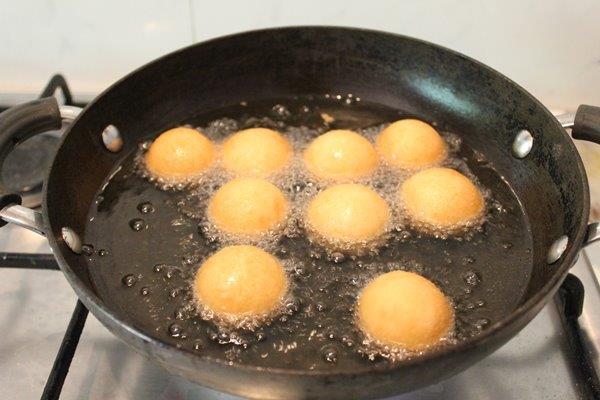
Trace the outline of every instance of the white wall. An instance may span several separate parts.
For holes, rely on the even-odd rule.
[[[135,2],[108,0],[100,2],[74,1],[0,1],[0,94],[37,93],[53,72],[60,71],[66,75],[76,95],[87,96],[97,93],[129,71],[162,54],[197,41],[239,31],[274,26],[308,24],[345,25],[385,30],[417,37],[442,44],[478,59],[497,69],[522,85],[553,109],[573,109],[579,103],[600,104],[600,0],[584,0],[573,2],[554,0],[527,1],[509,0],[494,3],[474,0],[406,1],[380,0],[307,0],[289,1],[179,0],[169,1],[147,0]]]

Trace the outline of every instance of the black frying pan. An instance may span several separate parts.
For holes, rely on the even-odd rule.
[[[2,223],[14,222],[46,235],[61,268],[81,300],[109,330],[165,369],[212,388],[251,397],[274,398],[327,398],[380,397],[404,392],[442,380],[472,365],[508,341],[536,315],[562,282],[582,246],[597,238],[595,224],[588,227],[589,197],[586,176],[579,156],[563,127],[538,101],[504,76],[465,56],[422,41],[379,32],[343,28],[305,27],[256,31],[213,40],[172,53],[128,75],[90,103],[67,130],[47,178],[42,214],[20,207],[20,196],[3,191],[0,200]],[[458,333],[465,337],[457,343],[399,363],[342,358],[336,367],[318,365],[314,370],[307,369],[309,361],[320,360],[322,348],[302,346],[291,356],[272,357],[267,361],[229,362],[223,351],[239,346],[217,342],[230,340],[191,318],[179,326],[165,325],[162,320],[177,321],[175,303],[165,300],[172,287],[164,279],[185,280],[185,265],[195,263],[215,248],[192,223],[184,233],[195,237],[194,259],[181,261],[168,221],[176,214],[170,206],[182,193],[162,192],[136,176],[126,176],[127,164],[139,143],[183,122],[202,126],[219,117],[230,116],[254,125],[252,118],[268,115],[276,102],[295,110],[308,103],[315,112],[325,111],[336,116],[336,127],[363,128],[407,116],[438,122],[440,129],[460,134],[463,144],[460,154],[483,185],[491,189],[506,211],[493,216],[472,242],[429,238],[395,243],[383,250],[387,259],[417,259],[421,272],[435,281],[464,308],[468,299],[485,301],[482,313],[467,314]],[[78,110],[59,106],[50,98],[17,106],[0,114],[0,146],[2,158],[18,143],[38,133],[60,127],[63,118],[72,119]],[[582,105],[572,123],[573,137],[600,142],[600,109]],[[301,319],[313,300],[326,302],[337,288],[333,286],[314,299],[307,295],[291,307],[290,318],[272,325],[285,327]],[[139,233],[129,227],[129,218],[141,201],[151,201],[158,210],[146,217],[149,227]],[[482,279],[471,298],[460,293],[464,273],[476,267]],[[157,305],[150,313],[136,295],[146,281]],[[269,328],[265,342],[249,338],[248,354],[284,332]],[[182,265],[166,279],[161,266],[153,276],[153,261]],[[296,120],[293,112],[288,124],[319,124],[314,113]],[[309,251],[300,240],[280,245],[298,254]],[[337,100],[336,94],[360,97],[362,104],[351,106]],[[214,340],[201,341],[196,352],[189,340],[203,332]],[[342,326],[351,319],[337,310],[332,327]],[[347,274],[339,268],[320,276],[314,271],[316,278],[326,280],[334,273]],[[121,277],[132,272],[137,283]],[[340,346],[333,331],[331,346]],[[479,153],[485,156],[487,163],[478,163]],[[478,326],[478,332],[468,332],[467,326]],[[103,187],[109,176],[114,176],[111,185]],[[94,249],[82,245],[82,240],[94,244]]]

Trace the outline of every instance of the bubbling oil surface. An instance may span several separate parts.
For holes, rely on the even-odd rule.
[[[100,296],[119,316],[151,336],[190,352],[234,363],[301,370],[324,369],[346,370],[365,365],[393,362],[419,354],[390,352],[373,345],[355,326],[355,303],[360,290],[378,274],[398,269],[416,272],[433,281],[451,299],[457,322],[452,336],[440,345],[447,345],[474,336],[514,310],[525,292],[532,267],[531,240],[527,221],[513,192],[480,153],[466,146],[456,134],[444,133],[452,155],[444,164],[455,168],[474,179],[484,191],[487,206],[485,222],[480,228],[457,234],[436,231],[424,233],[405,220],[396,196],[398,186],[410,175],[390,171],[384,165],[363,181],[386,199],[393,209],[394,216],[383,241],[360,253],[329,250],[306,235],[301,217],[308,201],[329,184],[315,179],[302,169],[301,152],[312,139],[330,129],[355,129],[371,140],[385,125],[403,117],[403,113],[380,105],[358,102],[354,98],[329,96],[246,103],[199,115],[184,122],[198,128],[218,144],[230,134],[240,129],[260,126],[279,130],[293,143],[295,158],[287,168],[268,179],[282,190],[293,206],[283,226],[258,238],[241,238],[221,234],[205,217],[206,202],[212,194],[231,177],[221,171],[218,165],[194,184],[177,187],[145,177],[140,167],[140,156],[148,144],[141,144],[138,152],[130,154],[106,184],[91,208],[84,238],[87,259],[93,283]],[[258,327],[229,328],[200,315],[190,286],[197,268],[207,257],[222,247],[234,243],[251,243],[259,245],[282,260],[290,279],[290,292],[272,320]]]

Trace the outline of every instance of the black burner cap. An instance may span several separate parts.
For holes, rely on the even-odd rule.
[[[20,194],[23,198],[23,205],[30,207],[38,207],[41,203],[43,181],[47,172],[50,167],[53,157],[58,147],[59,137],[55,135],[47,134],[42,134],[34,137],[20,144],[7,156],[1,173],[5,184],[7,188]]]

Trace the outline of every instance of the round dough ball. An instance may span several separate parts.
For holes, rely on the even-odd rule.
[[[145,155],[145,163],[147,168],[152,174],[165,179],[175,181],[183,181],[197,176],[208,168],[213,162],[215,158],[215,151],[212,142],[200,132],[192,128],[178,127],[164,132],[154,140],[150,147]]]
[[[209,201],[207,213],[209,220],[215,224],[222,231],[233,234],[246,235],[254,235],[263,233],[275,228],[284,221],[288,210],[288,201],[281,191],[274,185],[264,180],[256,178],[238,178],[228,182],[219,189]]]
[[[423,168],[437,164],[444,160],[447,154],[447,149],[446,144],[443,139],[433,127],[426,123],[415,119],[405,119],[393,123],[383,130],[378,136],[376,140],[376,146],[379,153],[386,162],[390,165],[398,168],[411,170]]]
[[[400,190],[400,198],[409,216],[415,221],[441,228],[451,229],[461,227],[481,215],[484,207],[484,200],[482,194],[470,179],[455,170],[447,168],[430,168],[415,174],[404,182]]]
[[[224,142],[222,150],[222,159],[224,168],[237,176],[243,176],[264,177],[280,170],[288,163],[292,155],[292,145],[278,132],[264,128],[253,128],[240,131],[230,137]]]
[[[327,241],[331,243],[353,244],[370,242],[384,233],[391,216],[390,208],[384,199],[371,189],[363,185],[355,184],[339,184],[323,191],[316,195],[309,204],[306,213],[306,221],[308,228]]]
[[[436,343],[450,332],[453,325],[453,311],[449,301],[440,290],[432,282],[417,274],[404,271],[392,271],[379,276],[372,281],[363,289],[358,298],[357,315],[359,328],[370,337],[385,345],[395,348],[399,348],[411,350],[419,350]]]
[[[378,155],[373,146],[367,139],[355,132],[347,130],[332,130],[316,138],[304,152],[304,161],[307,168],[310,172],[319,178],[339,182],[344,182],[367,177],[371,175],[379,164]]]
[[[197,271],[194,283],[194,292],[197,299],[201,304],[219,316],[232,317],[236,319],[240,317],[256,317],[266,315],[275,309],[285,294],[288,286],[286,273],[278,259],[258,247],[243,245],[225,247],[208,258]]]

